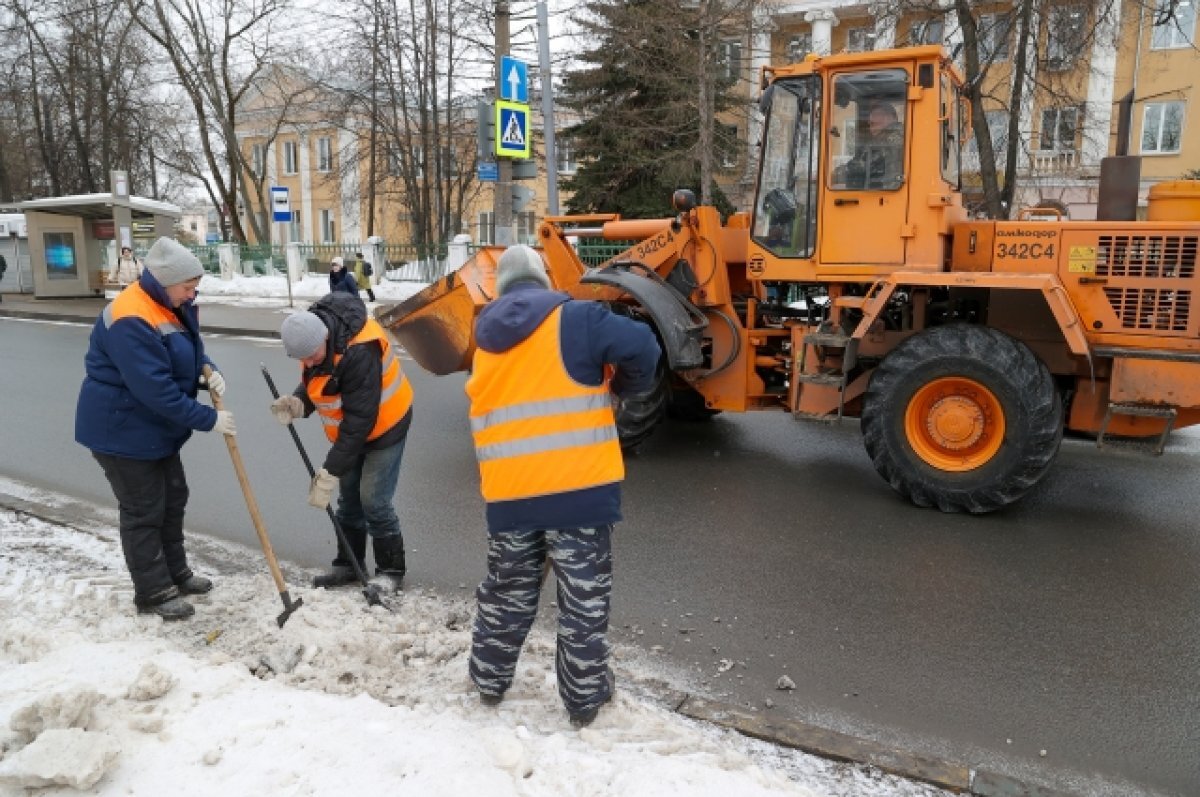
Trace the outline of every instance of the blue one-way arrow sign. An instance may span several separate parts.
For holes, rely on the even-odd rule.
[[[502,56],[501,61],[499,93],[501,100],[520,103],[528,103],[528,67],[526,63],[510,56]]]

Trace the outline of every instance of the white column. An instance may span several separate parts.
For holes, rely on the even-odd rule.
[[[832,11],[827,9],[812,10],[805,13],[804,20],[812,25],[812,50],[819,55],[828,55],[832,53],[832,28],[838,24],[838,19]]]
[[[299,150],[298,162],[300,189],[299,202],[293,201],[293,214],[300,213],[301,238],[305,237],[305,231],[311,231],[311,159],[309,146],[310,142],[307,131],[300,133],[298,146]],[[293,241],[289,239],[288,243],[298,243],[301,241]],[[297,211],[297,204],[301,207]]]
[[[469,260],[469,249],[471,242],[471,236],[466,234],[457,234],[448,247],[448,253],[443,274],[445,275],[457,270]]]
[[[342,241],[353,241],[361,243],[361,204],[359,170],[356,156],[351,162],[355,163],[355,168],[341,170],[340,196],[340,216],[341,232],[337,236]],[[340,130],[338,134],[338,148],[340,153],[356,153],[358,134],[352,130]]]
[[[869,6],[869,10],[874,20],[875,43],[873,49],[878,50],[890,49],[895,46],[895,37],[897,22],[897,12],[885,3],[874,3]]]
[[[746,141],[747,148],[746,167],[744,179],[753,180],[757,169],[759,144],[763,122],[763,114],[758,110],[757,95],[759,91],[758,80],[762,68],[771,64],[771,45],[772,33],[778,29],[771,19],[769,11],[760,6],[754,10],[753,21],[754,27],[751,36],[751,55],[752,97],[749,106]]]
[[[1031,152],[1036,149],[1037,143],[1034,139],[1033,110],[1036,90],[1037,64],[1037,36],[1030,36],[1027,43],[1026,62],[1027,73],[1019,112],[1019,128],[1021,136],[1026,137],[1024,143],[1027,149]],[[1040,13],[1036,6],[1030,14],[1029,23],[1031,30],[1037,31],[1040,26]],[[1015,26],[1020,24],[1019,19],[1013,18],[1014,32]],[[1010,217],[1018,208],[1009,208]],[[1014,195],[1014,205],[1020,204]]]
[[[287,242],[285,249],[288,278],[290,282],[295,283],[302,281],[307,272],[307,262],[300,251],[300,242]]]
[[[1112,5],[1110,16],[1101,20],[1095,30],[1090,63],[1087,97],[1085,105],[1080,166],[1087,168],[1098,168],[1100,161],[1108,153],[1113,107],[1113,88],[1117,59],[1117,33],[1120,28],[1120,2]]]

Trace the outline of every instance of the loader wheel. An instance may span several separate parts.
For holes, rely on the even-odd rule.
[[[636,447],[646,440],[665,417],[670,392],[669,373],[664,361],[660,360],[656,375],[655,386],[651,391],[635,398],[614,398],[613,405],[616,427],[621,448],[628,450]]]
[[[890,353],[873,373],[865,395],[861,423],[865,447],[877,471],[901,494],[920,507],[936,506],[943,512],[987,513],[1013,503],[1043,477],[1058,451],[1063,429],[1063,408],[1050,372],[1026,345],[996,330],[978,326],[954,325],[929,329],[909,339]]]

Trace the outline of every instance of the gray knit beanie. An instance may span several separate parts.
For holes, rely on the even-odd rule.
[[[162,286],[167,287],[185,282],[203,276],[204,270],[198,258],[186,248],[172,238],[161,237],[149,249],[144,259],[144,266]]]
[[[536,282],[546,289],[551,289],[551,284],[544,263],[537,251],[526,245],[516,245],[510,247],[502,254],[497,263],[496,282],[495,286],[497,295],[504,295],[513,284],[529,281]]]
[[[286,354],[292,359],[303,359],[311,356],[323,347],[328,336],[328,331],[323,321],[314,313],[307,311],[300,311],[288,316],[282,323],[280,333]]]

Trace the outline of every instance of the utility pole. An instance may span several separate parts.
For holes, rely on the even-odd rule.
[[[557,182],[557,164],[556,141],[549,41],[548,12],[545,0],[538,0],[537,9],[539,56],[542,96],[542,108],[547,176],[547,194],[548,214],[555,217],[559,214]]]
[[[515,241],[512,208],[512,168],[511,159],[501,156],[498,160],[498,181],[494,184],[493,205],[493,213],[495,232],[494,244],[510,247]],[[510,18],[509,3],[502,0],[497,0],[496,9],[495,85],[499,87],[504,77],[501,73],[501,58],[510,53]],[[497,130],[497,135],[501,135],[503,131]]]
[[[370,112],[368,188],[367,239],[374,235],[376,192],[376,159],[377,139],[378,93],[377,89],[379,56],[379,3],[372,3],[373,18],[372,57]]]

